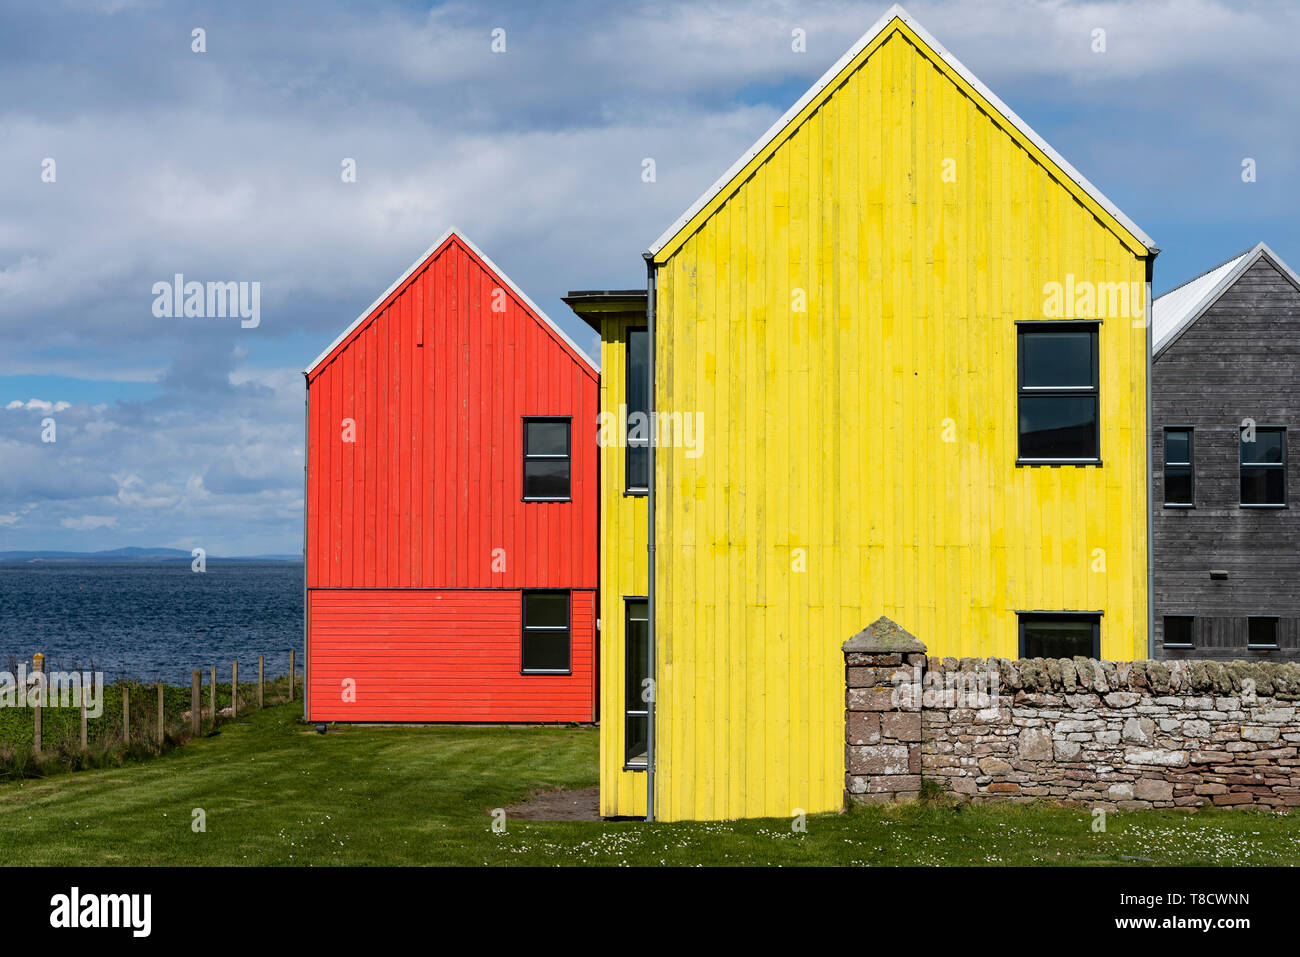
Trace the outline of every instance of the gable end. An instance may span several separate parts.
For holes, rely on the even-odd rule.
[[[994,94],[899,5],[895,5],[782,116],[733,166],[657,239],[648,251],[656,265],[666,262],[694,232],[724,204],[740,187],[864,62],[892,36],[900,35],[971,99],[1139,258],[1149,258],[1158,251],[1149,237]]]
[[[431,246],[377,299],[342,332],[303,372],[309,383],[358,336],[437,259],[453,244],[457,245],[482,269],[497,279],[523,310],[537,321],[554,341],[593,378],[599,378],[599,365],[590,357],[488,257],[470,240],[453,227],[449,229]]]

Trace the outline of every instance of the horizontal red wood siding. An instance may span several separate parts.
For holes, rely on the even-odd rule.
[[[594,716],[595,637],[595,592],[571,591],[571,675],[521,675],[522,593],[516,590],[315,590],[309,591],[311,664],[308,673],[308,718],[314,721],[592,721]],[[344,701],[344,682],[350,678],[355,684],[355,702]]]
[[[308,587],[425,588],[594,588],[597,584],[597,445],[598,375],[473,252],[453,235],[309,375],[306,573]],[[522,502],[522,421],[525,416],[571,416],[571,502]],[[355,423],[355,442],[344,441],[345,419]]]

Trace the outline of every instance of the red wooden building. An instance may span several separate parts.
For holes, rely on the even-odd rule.
[[[305,569],[306,715],[312,721],[592,721],[595,717],[598,482],[596,441],[598,373],[593,362],[471,242],[451,229],[307,368]]]

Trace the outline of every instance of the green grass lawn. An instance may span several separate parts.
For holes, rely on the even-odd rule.
[[[222,725],[218,733],[144,763],[0,784],[0,862],[7,864],[178,864],[182,865],[479,864],[921,864],[925,865],[1068,864],[1269,865],[1300,863],[1300,831],[1296,817],[1237,811],[1113,813],[1105,833],[1094,833],[1088,810],[1047,806],[892,807],[808,817],[806,833],[795,833],[787,819],[719,823],[567,822],[508,821],[505,833],[492,832],[490,810],[519,802],[535,789],[591,787],[597,780],[597,732],[589,728],[337,728],[322,736],[297,722],[300,705],[282,705]],[[190,828],[194,808],[206,811],[206,833]]]

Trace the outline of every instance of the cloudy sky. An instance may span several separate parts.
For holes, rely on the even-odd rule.
[[[0,549],[96,549],[131,545],[204,546],[211,554],[293,553],[301,548],[303,367],[452,223],[460,227],[581,343],[592,338],[559,300],[568,288],[633,287],[645,281],[640,253],[888,8],[888,3],[699,1],[642,3],[163,2],[159,0],[3,0],[0,4],[0,489]],[[908,11],[1157,241],[1157,294],[1260,240],[1300,267],[1300,113],[1290,78],[1300,73],[1300,4],[1197,0],[1083,3],[916,0]],[[261,282],[260,322],[156,318],[152,285],[179,272],[188,279]],[[1256,160],[1257,182],[1241,182],[1242,158]],[[656,182],[641,182],[644,157],[656,159]],[[791,51],[793,29],[806,30],[807,52]],[[1106,30],[1106,53],[1092,52],[1094,29]],[[341,180],[344,159],[356,161],[356,183]],[[44,419],[55,419],[55,443],[41,441]],[[206,53],[193,52],[193,29],[205,30]],[[505,53],[491,51],[494,29],[505,30]]]

